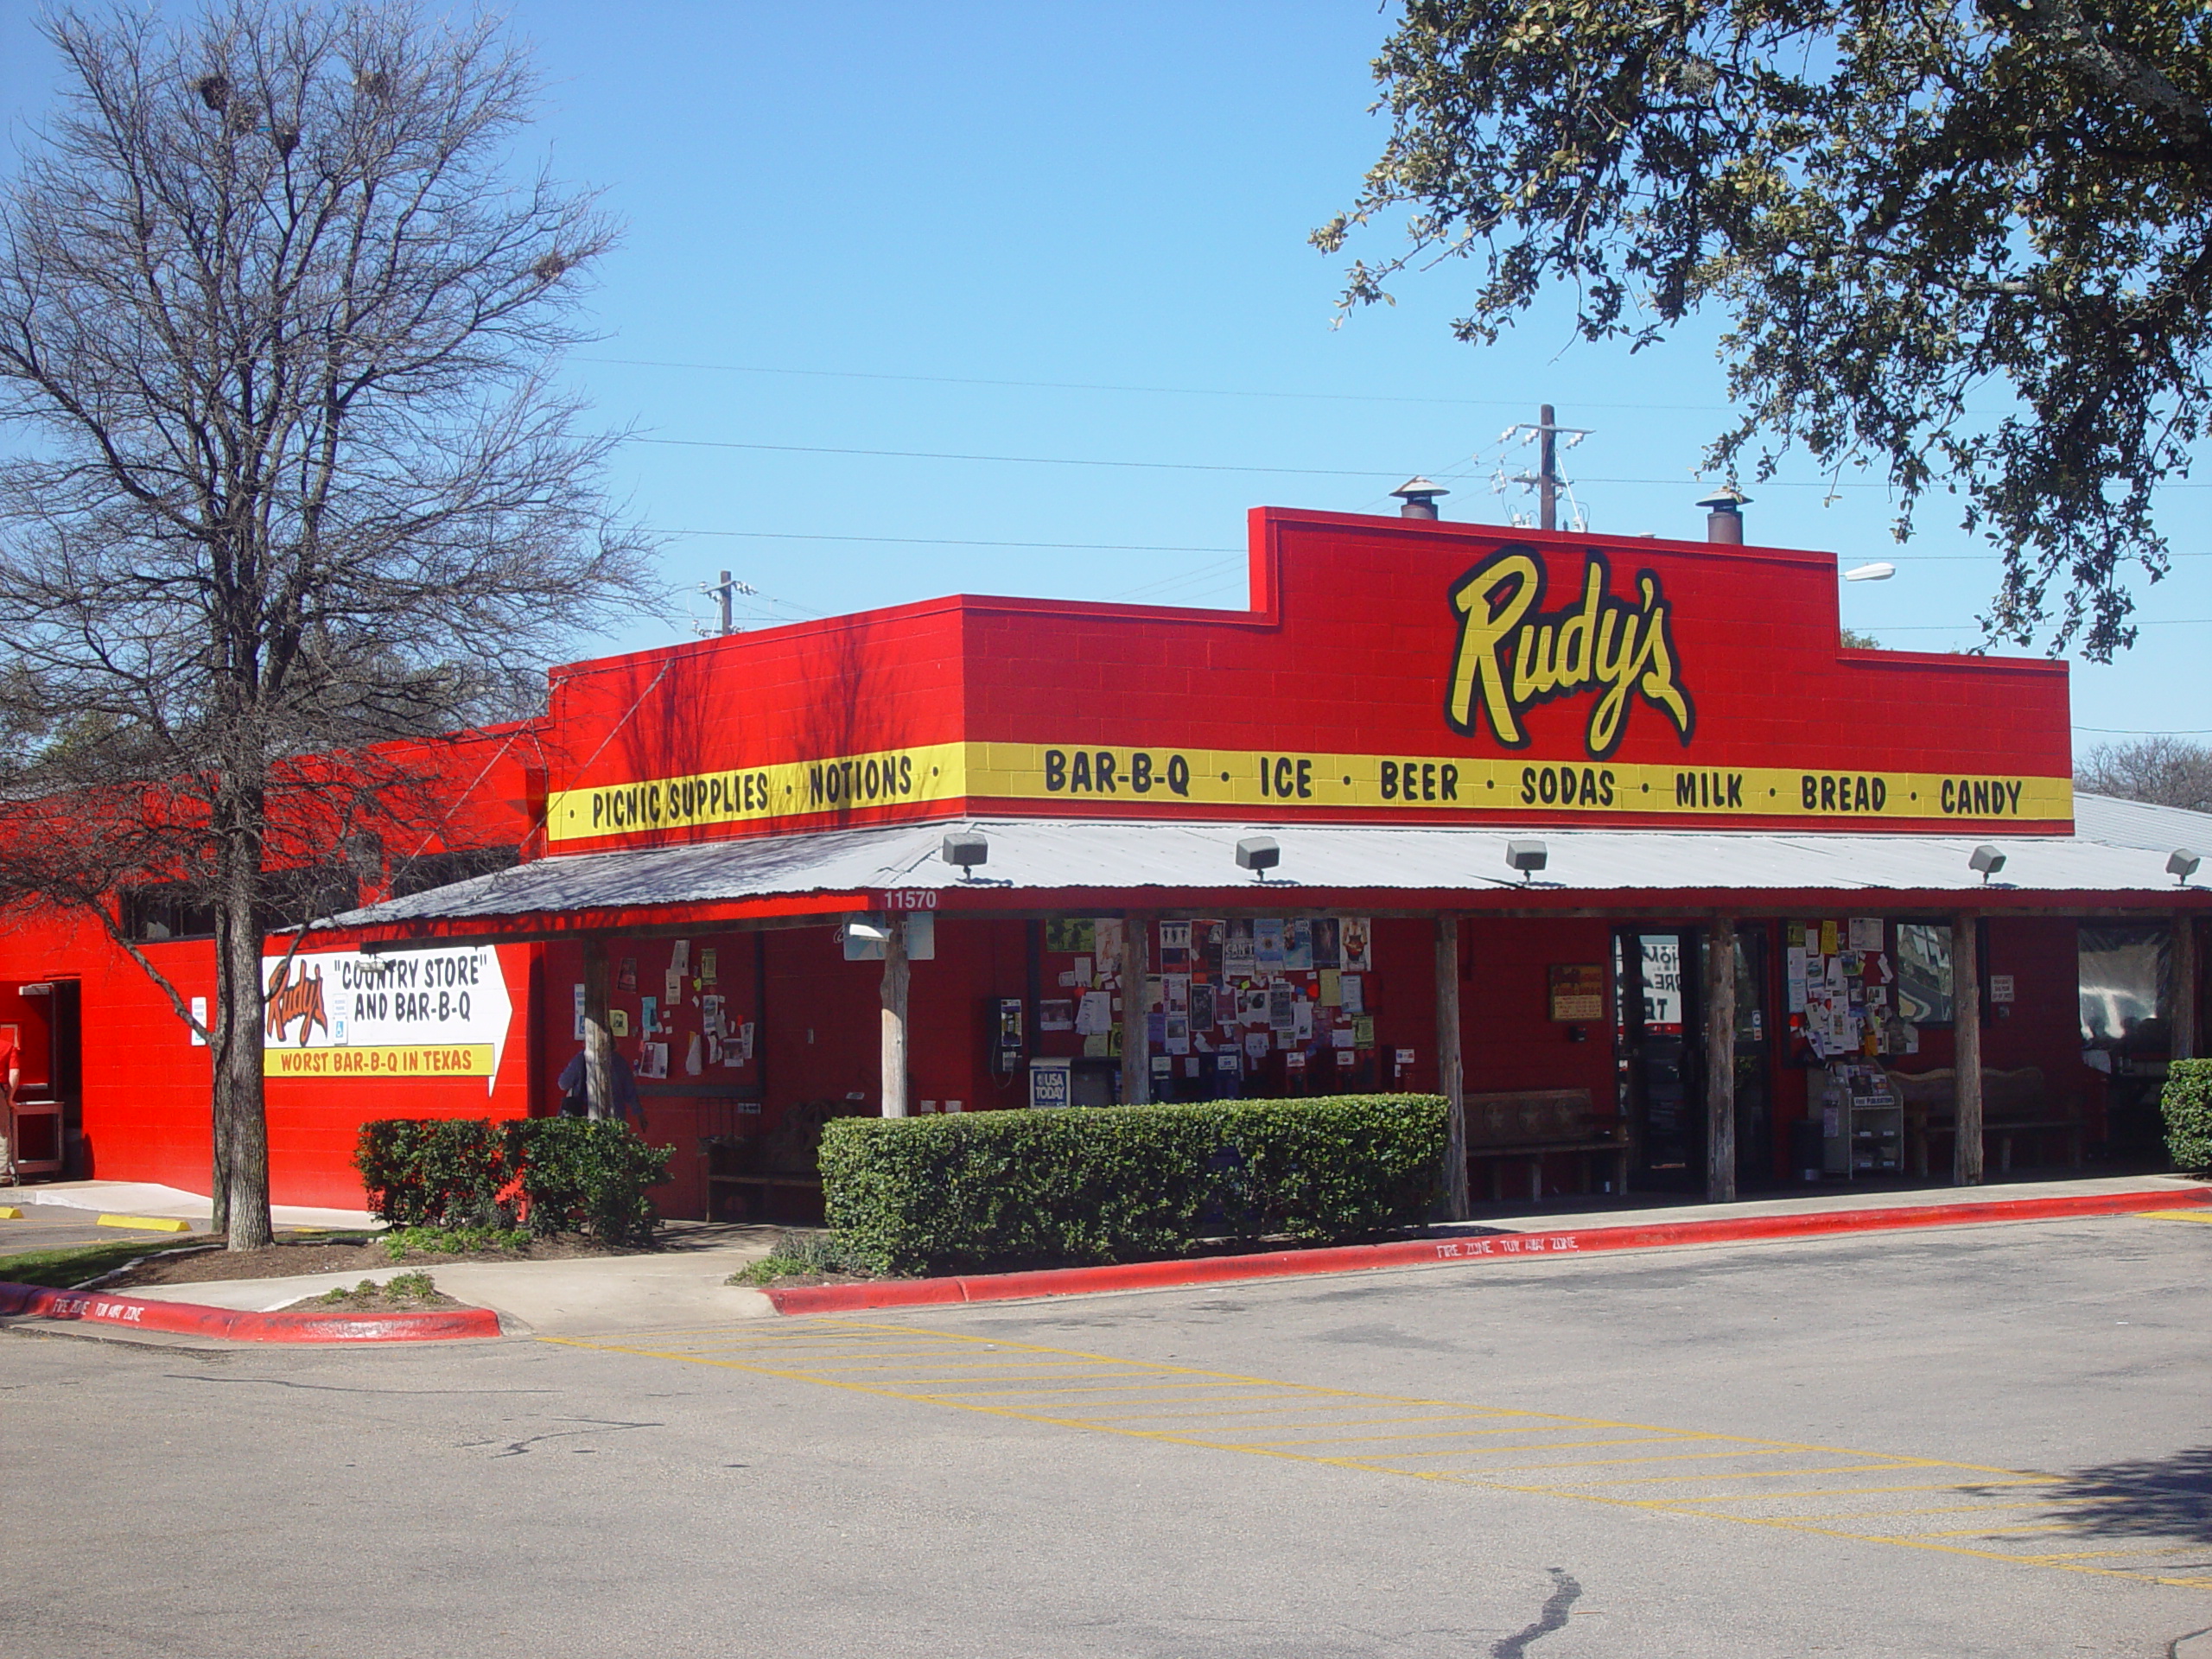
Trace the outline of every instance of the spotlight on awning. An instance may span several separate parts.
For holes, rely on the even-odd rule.
[[[1548,863],[1548,849],[1545,842],[1540,840],[1517,840],[1508,842],[1506,849],[1506,861],[1509,868],[1522,874],[1525,882],[1532,880],[1534,873],[1545,869]]]
[[[962,867],[963,879],[972,879],[972,867],[988,862],[988,846],[987,837],[982,834],[970,832],[946,836],[943,841],[942,857],[944,862]]]
[[[1236,844],[1235,857],[1238,866],[1254,872],[1256,880],[1263,882],[1266,879],[1265,872],[1280,865],[1281,853],[1279,845],[1273,838],[1262,836],[1242,839]]]
[[[2166,868],[2168,873],[2175,874],[2181,885],[2186,885],[2202,863],[2202,855],[2186,849],[2174,850],[2168,859]]]
[[[1993,875],[2003,870],[2006,862],[2006,855],[1993,846],[1985,843],[1976,848],[1970,856],[1970,867],[1981,874],[1985,886]]]

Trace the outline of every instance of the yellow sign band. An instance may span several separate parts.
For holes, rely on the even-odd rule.
[[[334,1046],[265,1049],[264,1070],[265,1077],[364,1078],[383,1081],[395,1078],[491,1077],[495,1064],[495,1049],[492,1044],[454,1044],[397,1046]]]
[[[2071,779],[2022,774],[1883,772],[1821,767],[1763,768],[1464,757],[978,743],[939,745],[557,792],[549,803],[549,838],[556,842],[861,808],[960,799],[1053,804],[1078,817],[1098,806],[1139,807],[1166,818],[1186,809],[1233,807],[1260,816],[1340,810],[1466,816],[1471,822],[1575,814],[1686,817],[1716,823],[1813,819],[1838,827],[1931,820],[1982,828],[2070,821]]]
[[[554,792],[548,801],[547,835],[551,842],[631,836],[667,830],[958,798],[965,794],[965,753],[971,746],[944,744],[757,766]]]

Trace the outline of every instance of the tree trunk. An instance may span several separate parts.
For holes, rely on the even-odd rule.
[[[1954,918],[1952,932],[1952,988],[1954,1016],[1955,1124],[1954,1181],[1958,1185],[1980,1185],[1984,1178],[1983,1112],[1980,1029],[1980,972],[1978,959],[1978,918],[1974,912],[1961,912]]]
[[[609,1014],[610,970],[607,937],[600,934],[588,935],[583,944],[585,1090],[588,1116],[594,1120],[613,1117],[613,1049]]]
[[[1706,1088],[1707,1128],[1707,1200],[1713,1203],[1732,1203],[1737,1198],[1734,1090],[1735,976],[1735,924],[1733,917],[1722,914],[1707,923],[1705,953]]]
[[[231,1049],[232,1037],[221,1012],[229,1005],[220,993],[225,963],[228,958],[228,931],[224,912],[217,911],[215,946],[219,994],[208,1021],[211,1072],[211,1154],[210,1171],[212,1233],[226,1237],[229,1228],[230,1199],[228,1109],[231,1090],[226,1058]]]
[[[880,918],[887,934],[880,995],[881,1008],[880,1066],[881,1116],[901,1118],[909,1116],[908,1084],[908,1004],[911,972],[906,948],[905,916],[888,912]]]
[[[1149,963],[1152,916],[1148,912],[1132,912],[1125,914],[1120,973],[1123,1001],[1122,1070],[1122,1104],[1143,1104],[1152,1099],[1146,982],[1150,972]]]
[[[1446,1217],[1452,1221],[1466,1220],[1470,1206],[1464,1074],[1461,1048],[1458,917],[1440,912],[1435,921],[1435,980],[1439,1086],[1447,1105],[1447,1133],[1444,1173]]]
[[[222,936],[218,963],[218,1003],[226,1045],[216,1059],[225,1081],[217,1099],[226,1190],[226,1236],[231,1250],[257,1249],[271,1243],[268,1143],[264,1081],[265,988],[261,981],[262,941],[257,903],[260,886],[259,802],[232,800],[220,812],[226,823],[219,869]]]

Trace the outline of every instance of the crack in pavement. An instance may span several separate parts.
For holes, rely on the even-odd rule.
[[[1569,1609],[1582,1592],[1578,1581],[1560,1567],[1547,1568],[1556,1587],[1542,1605],[1538,1620],[1514,1635],[1494,1644],[1491,1650],[1491,1659],[1522,1659],[1529,1644],[1544,1636],[1563,1628],[1568,1621]]]
[[[635,1429],[666,1426],[661,1422],[632,1422],[607,1420],[565,1420],[583,1422],[585,1427],[565,1431],[550,1432],[506,1443],[501,1450],[493,1454],[496,1458],[522,1455],[541,1442],[588,1434],[600,1428]],[[474,1449],[501,1443],[493,1440],[461,1443],[461,1449]]]
[[[288,1379],[245,1376],[219,1377],[165,1373],[170,1380],[189,1380],[223,1383],[248,1383],[314,1391],[334,1392],[403,1397],[429,1396],[495,1396],[556,1394],[559,1390],[528,1389],[416,1389],[357,1387],[311,1383]]]

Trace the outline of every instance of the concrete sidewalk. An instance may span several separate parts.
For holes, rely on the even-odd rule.
[[[767,1294],[725,1284],[731,1273],[766,1255],[784,1227],[677,1223],[669,1224],[663,1249],[651,1254],[513,1262],[452,1262],[278,1278],[135,1287],[119,1294],[138,1298],[257,1312],[272,1311],[365,1277],[380,1283],[404,1271],[429,1271],[439,1289],[465,1303],[495,1310],[510,1334],[575,1335],[636,1332],[770,1316],[777,1311]],[[1567,1233],[1872,1210],[1912,1210],[1970,1201],[1988,1204],[2172,1191],[2177,1195],[2202,1191],[2202,1183],[2177,1175],[2134,1175],[2005,1183],[1966,1190],[1948,1185],[1885,1190],[1851,1185],[1716,1205],[1681,1204],[1657,1198],[1566,1202],[1530,1212],[1490,1206],[1466,1223],[1431,1228],[1430,1238]],[[76,1184],[114,1194],[121,1184]]]
[[[331,1289],[353,1287],[366,1278],[380,1284],[404,1272],[429,1272],[440,1290],[466,1304],[493,1309],[509,1334],[558,1335],[631,1332],[768,1316],[775,1312],[765,1294],[725,1284],[731,1274],[766,1255],[784,1228],[671,1224],[663,1249],[654,1253],[532,1262],[424,1263],[281,1278],[133,1287],[118,1294],[144,1299],[259,1312],[273,1311]]]
[[[1518,1232],[1585,1230],[1613,1227],[1853,1211],[1932,1206],[1968,1202],[1994,1203],[2161,1190],[2193,1191],[2205,1185],[2200,1179],[2177,1174],[2141,1173],[2030,1180],[1999,1179],[1975,1187],[1936,1185],[1827,1184],[1718,1205],[1681,1202],[1664,1195],[1632,1195],[1624,1198],[1566,1198],[1535,1209],[1506,1205],[1478,1205],[1468,1223],[1440,1224],[1431,1230],[1440,1236],[1490,1230]]]
[[[184,1219],[202,1224],[194,1230],[203,1230],[213,1215],[210,1198],[160,1184],[102,1180],[28,1184],[0,1189],[0,1204],[51,1205],[74,1210],[143,1217]],[[277,1227],[344,1230],[379,1230],[383,1224],[365,1211],[290,1205],[271,1205],[271,1220]]]

